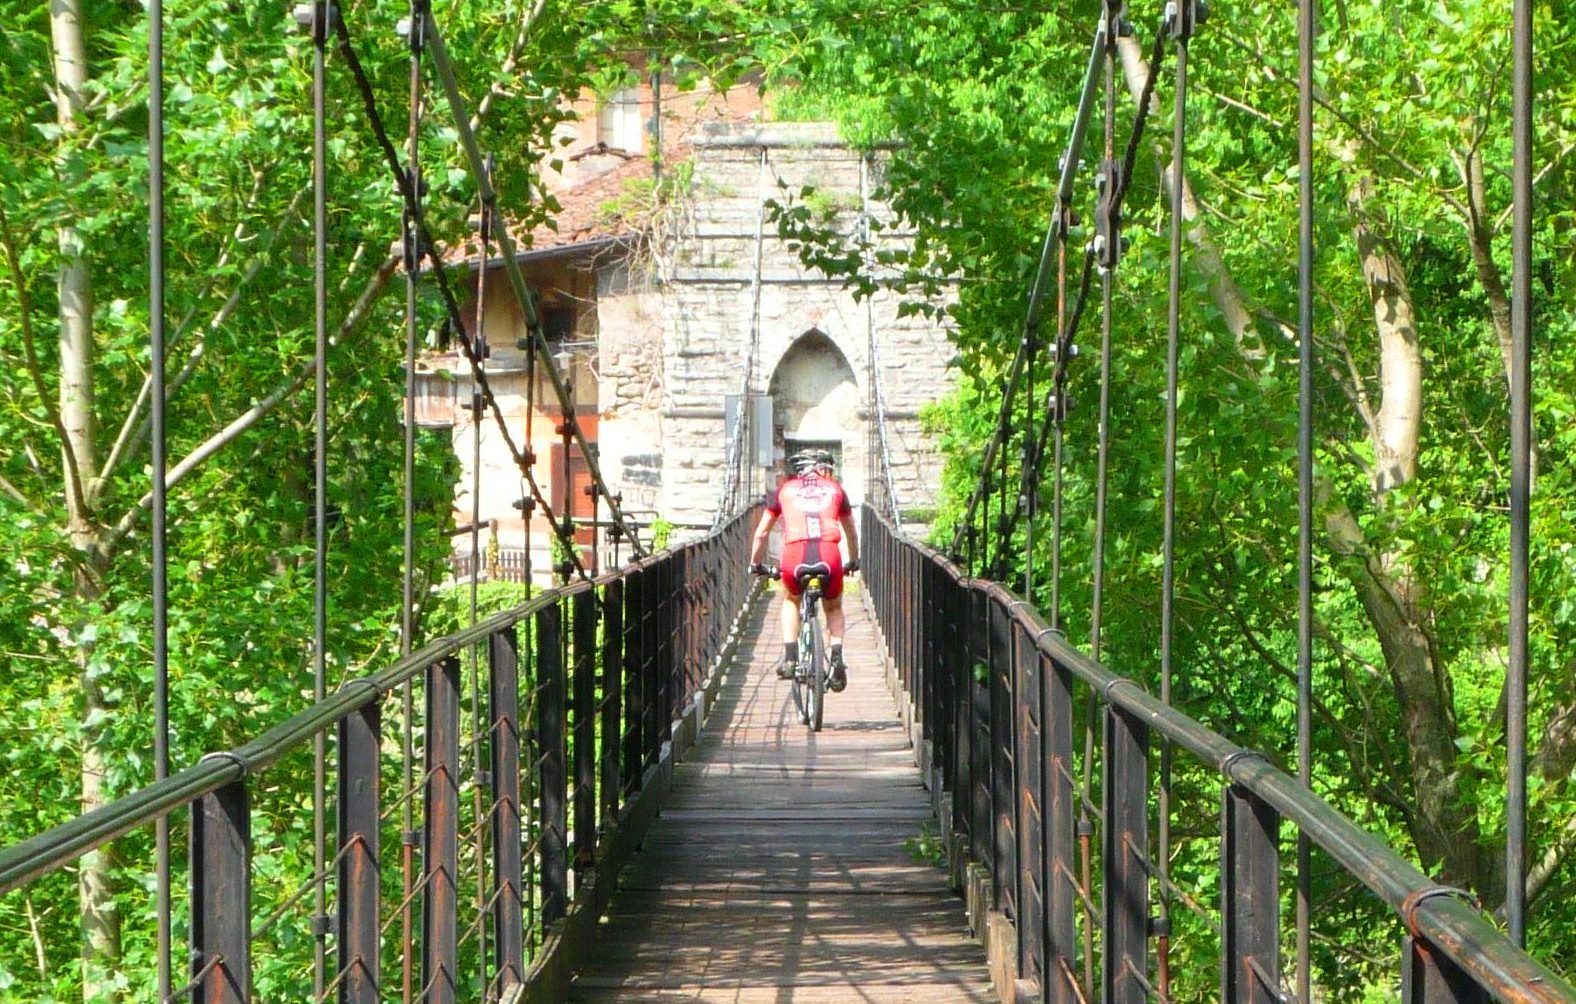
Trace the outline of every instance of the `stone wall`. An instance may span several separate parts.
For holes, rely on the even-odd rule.
[[[850,235],[858,225],[865,181],[860,154],[840,145],[830,125],[796,124],[764,126],[710,126],[692,139],[695,162],[693,197],[688,216],[668,247],[662,286],[661,390],[657,429],[646,431],[661,443],[655,507],[675,522],[709,524],[719,502],[726,457],[724,397],[743,391],[747,372],[751,394],[770,394],[787,367],[835,365],[806,341],[828,341],[842,355],[852,387],[836,389],[847,426],[841,430],[842,478],[855,502],[865,498],[871,368],[870,333],[874,327],[897,492],[905,507],[933,505],[939,472],[932,446],[919,430],[918,409],[947,392],[953,381],[946,364],[953,351],[940,325],[924,316],[898,317],[900,297],[884,292],[862,303],[837,281],[805,267],[768,222],[760,246],[760,309],[754,354],[749,353],[755,317],[753,283],[762,199],[797,200],[806,186],[820,193],[812,200],[827,224]],[[611,361],[604,350],[604,387],[619,387],[621,409],[634,388],[651,386],[633,367]],[[776,472],[756,471],[751,482],[755,490],[775,481]],[[886,229],[880,239],[890,248],[907,241],[905,235]],[[803,412],[778,402],[776,422]],[[614,329],[604,308],[601,329],[605,346]],[[827,438],[824,419],[809,438]],[[884,218],[885,209],[872,205],[873,216]],[[778,435],[778,459],[786,443]],[[808,430],[787,428],[790,437]]]

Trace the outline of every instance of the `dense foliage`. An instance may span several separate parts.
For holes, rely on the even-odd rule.
[[[1316,156],[1317,540],[1316,788],[1444,881],[1470,888],[1492,910],[1503,902],[1508,451],[1507,404],[1510,167],[1509,24],[1501,6],[1420,2],[1332,5],[1320,34]],[[1295,8],[1217,9],[1191,44],[1181,350],[1175,699],[1200,720],[1295,765],[1297,157]],[[934,538],[949,548],[1000,404],[1003,379],[1024,324],[1024,308],[1099,8],[1090,2],[1042,11],[954,4],[826,4],[793,65],[804,88],[797,101],[838,117],[862,141],[899,140],[886,180],[893,205],[921,231],[909,278],[940,272],[960,279],[953,319],[965,383],[931,415],[947,456],[948,501]],[[1571,296],[1576,90],[1569,21],[1557,3],[1539,6],[1535,285],[1537,486],[1533,512],[1532,948],[1566,971],[1576,960],[1570,911],[1576,670],[1571,461],[1576,312]],[[1169,51],[1126,202],[1131,245],[1114,277],[1109,485],[1102,655],[1118,672],[1157,679],[1172,70]],[[1089,638],[1100,314],[1096,278],[1070,383],[1061,610],[1071,637]],[[1395,925],[1325,861],[1316,865],[1318,980],[1339,1000],[1393,981]],[[1174,868],[1204,902],[1213,897],[1214,792],[1183,770]],[[1118,159],[1129,137],[1160,10],[1131,6],[1136,38],[1122,40],[1113,129]],[[834,271],[858,264],[843,243],[784,210],[811,259]],[[1040,470],[1035,599],[1049,605],[1050,471]],[[1178,950],[1192,963],[1213,939],[1184,915]],[[1178,999],[1209,1000],[1208,967],[1194,967]],[[1010,581],[1022,581],[1026,540],[1021,523],[1007,552]],[[1087,225],[1074,228],[1069,297],[1075,297]],[[1087,221],[1096,197],[1086,169],[1074,206]],[[1084,157],[1090,168],[1103,154],[1099,112]],[[1012,483],[1020,472],[1021,431],[1009,451]]]
[[[1509,33],[1504,5],[1403,0],[1332,4],[1320,41],[1318,212],[1319,485],[1317,782],[1320,792],[1442,878],[1501,903],[1506,545],[1505,304],[1509,278]],[[148,368],[146,33],[140,4],[93,4],[80,26],[83,76],[73,80],[50,12],[74,4],[0,0],[0,529],[0,757],[0,833],[29,834],[148,781],[151,688],[145,379]],[[582,5],[510,2],[439,6],[438,14],[513,215],[528,224],[555,209],[530,183],[532,158],[550,156],[564,96],[623,83],[631,50],[655,56],[684,84],[762,70],[782,115],[835,117],[855,143],[890,144],[885,194],[918,236],[913,253],[888,262],[918,299],[949,277],[963,384],[932,416],[949,460],[937,539],[948,541],[992,425],[1044,230],[1098,5],[978,5],[945,0],[627,0]],[[172,715],[176,766],[304,707],[311,692],[311,401],[310,48],[281,7],[200,0],[167,14],[172,465],[194,456],[171,492]],[[1273,6],[1216,11],[1192,45],[1187,171],[1193,203],[1183,279],[1176,701],[1201,720],[1290,762],[1294,719],[1296,202],[1294,10]],[[1533,949],[1566,971],[1576,959],[1569,853],[1576,845],[1576,588],[1576,310],[1568,291],[1576,272],[1576,46],[1566,4],[1539,4],[1536,425],[1539,475],[1534,505]],[[348,73],[331,57],[331,426],[329,664],[334,681],[395,650],[399,617],[401,306],[393,258],[400,212]],[[1156,675],[1170,63],[1127,200],[1131,245],[1115,277],[1110,494],[1102,655],[1117,670],[1149,680]],[[149,838],[138,834],[84,865],[85,898],[62,875],[0,900],[0,1000],[151,998]],[[1073,371],[1061,603],[1071,635],[1087,637],[1094,492],[1097,310],[1090,306]],[[1319,977],[1334,1000],[1385,992],[1396,926],[1324,862],[1317,887]],[[279,766],[256,814],[265,899],[295,888],[310,873],[306,761]],[[367,0],[345,12],[397,143],[405,122],[407,50],[391,29],[405,5]],[[475,195],[438,106],[422,126],[432,228],[445,241],[460,236]],[[1207,903],[1213,896],[1214,790],[1184,769],[1179,782],[1176,876]],[[446,442],[423,440],[418,467],[423,572],[441,562],[449,496]],[[299,999],[307,953],[304,923],[281,927],[258,982],[270,996]],[[1159,6],[1134,6],[1114,142],[1125,143]],[[780,214],[818,264],[869,289],[855,250],[792,210]],[[1207,1000],[1213,935],[1181,916],[1178,1000]],[[1048,603],[1048,526],[1035,535],[1036,600]],[[459,623],[463,605],[451,597],[429,624]],[[1085,218],[1093,198],[1086,174],[1076,200]],[[1016,575],[1027,543],[1021,530],[1010,551]],[[83,932],[94,965],[81,986]]]

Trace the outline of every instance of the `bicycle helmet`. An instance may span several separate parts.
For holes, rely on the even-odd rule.
[[[793,454],[789,459],[789,465],[794,474],[801,476],[815,472],[830,474],[833,468],[832,457],[830,453],[823,449],[806,449]]]

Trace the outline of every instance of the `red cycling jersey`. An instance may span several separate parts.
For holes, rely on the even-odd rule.
[[[835,544],[841,540],[840,519],[851,514],[851,506],[841,486],[832,478],[812,474],[789,478],[766,498],[766,508],[783,521],[783,540],[786,545],[815,539]]]
[[[828,599],[836,599],[842,592],[843,571],[840,557],[841,519],[852,514],[851,506],[842,488],[833,478],[812,474],[790,478],[767,496],[766,508],[783,522],[783,544],[781,556],[781,578],[789,594],[796,597],[799,593],[796,571],[802,566],[824,564],[829,572],[823,584],[823,595]]]

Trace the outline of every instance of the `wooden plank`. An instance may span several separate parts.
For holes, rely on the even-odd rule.
[[[828,696],[824,731],[812,735],[797,719],[788,684],[774,676],[780,653],[776,601],[759,612],[701,736],[675,771],[670,797],[635,859],[625,870],[606,919],[599,925],[593,962],[577,979],[569,1000],[583,1004],[695,1001],[909,1004],[994,1001],[983,951],[967,930],[963,904],[948,891],[945,869],[913,857],[914,838],[937,829],[906,730],[886,687],[870,618],[857,597],[847,602],[849,688]]]

